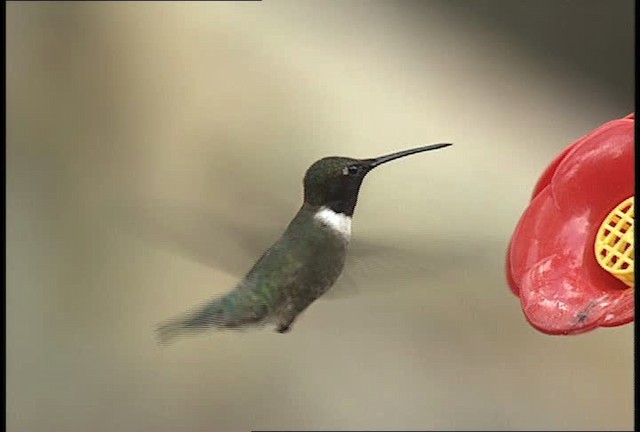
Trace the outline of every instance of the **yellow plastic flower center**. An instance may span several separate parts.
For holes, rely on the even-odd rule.
[[[634,197],[632,196],[621,203],[609,213],[601,225],[596,236],[595,245],[595,252],[596,258],[600,266],[631,288],[634,288]]]

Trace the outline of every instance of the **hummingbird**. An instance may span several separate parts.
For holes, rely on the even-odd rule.
[[[343,271],[351,234],[351,224],[361,185],[366,175],[376,167],[399,158],[452,145],[448,142],[414,148],[374,158],[360,159],[345,157],[325,157],[315,162],[307,169],[303,181],[303,204],[280,238],[264,252],[247,273],[231,291],[177,317],[170,319],[157,327],[157,334],[163,344],[178,336],[213,329],[224,330],[252,328],[272,324],[278,333],[288,333],[299,315],[333,286]]]

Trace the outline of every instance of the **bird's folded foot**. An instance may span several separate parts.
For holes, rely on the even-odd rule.
[[[285,325],[281,325],[276,328],[276,331],[279,333],[283,334],[289,332],[291,328],[291,324],[287,324]]]

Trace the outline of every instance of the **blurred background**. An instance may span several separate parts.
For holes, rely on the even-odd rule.
[[[577,138],[605,122],[634,111],[633,0],[581,1],[277,1],[259,2],[137,3],[11,2],[7,4],[7,422],[8,431],[239,431],[255,429],[630,430],[633,424],[633,329],[630,325],[569,337],[547,336],[530,328],[504,278],[506,246],[539,175],[552,158]],[[301,203],[301,178],[310,163],[327,155],[370,157],[434,142],[454,142],[453,147],[391,163],[365,179],[353,225],[353,239],[371,245],[344,278],[356,292],[312,304],[286,336],[272,332],[209,333],[162,348],[154,339],[155,324],[204,300],[227,291],[287,224]]]

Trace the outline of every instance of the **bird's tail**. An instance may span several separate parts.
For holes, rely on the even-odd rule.
[[[156,329],[158,338],[161,344],[167,344],[178,337],[201,332],[212,328],[221,329],[236,329],[263,324],[268,314],[269,309],[265,303],[259,301],[249,293],[235,290],[220,298],[215,299],[193,310],[161,323]]]

